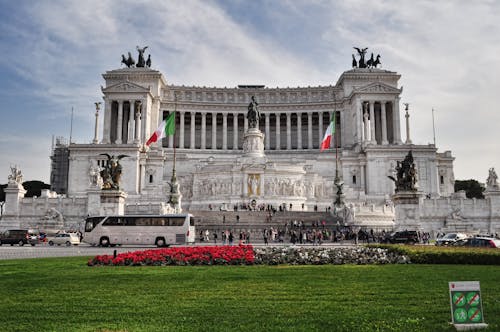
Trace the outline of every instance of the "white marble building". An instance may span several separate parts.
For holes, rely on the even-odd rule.
[[[98,171],[108,158],[101,153],[129,156],[122,159],[123,172],[121,186],[126,195],[124,213],[163,213],[169,209],[168,205],[175,147],[177,177],[182,195],[182,209],[193,212],[203,210],[251,203],[278,206],[284,204],[293,210],[322,211],[333,205],[336,189],[333,185],[338,155],[338,173],[344,181],[346,200],[352,206],[358,224],[367,226],[408,227],[413,219],[413,227],[438,229],[445,227],[453,204],[458,204],[454,195],[453,158],[450,151],[438,152],[434,145],[413,145],[409,132],[410,120],[399,107],[402,90],[398,85],[399,73],[375,68],[354,68],[343,73],[334,85],[326,86],[287,88],[271,88],[243,85],[233,88],[202,87],[171,85],[159,71],[148,68],[123,68],[106,72],[103,76],[105,84],[102,88],[104,106],[98,115],[105,118],[102,130],[96,128],[92,144],[70,144],[67,197],[28,199],[22,197],[22,188],[12,187],[10,199],[17,202],[6,205],[2,226],[9,220],[28,220],[31,225],[54,209],[62,214],[67,225],[77,225],[84,216],[102,213]],[[390,201],[394,191],[394,183],[387,177],[394,174],[397,161],[401,161],[411,149],[417,168],[420,203],[409,214],[423,216],[417,220],[395,210]],[[164,118],[176,111],[176,134],[146,148],[145,143]],[[256,97],[261,115],[258,131],[248,131],[247,108],[252,96]],[[333,114],[336,118],[336,133],[330,150],[319,152],[320,143]],[[484,206],[495,216],[497,209],[477,203],[462,203],[465,210],[470,204],[474,210]],[[490,223],[487,230],[495,230],[496,226]],[[433,219],[423,227],[420,222]]]
[[[332,204],[334,194],[333,181],[335,173],[335,148],[320,153],[319,145],[333,113],[336,117],[336,141],[339,159],[339,173],[344,181],[347,200],[358,203],[382,203],[393,193],[393,184],[387,176],[392,174],[397,160],[401,160],[411,149],[418,165],[420,191],[432,197],[449,196],[453,191],[453,158],[449,151],[439,153],[434,145],[412,145],[408,136],[403,143],[401,139],[401,125],[400,96],[403,90],[398,87],[399,74],[381,69],[354,69],[344,72],[335,85],[298,88],[266,88],[262,86],[241,86],[234,88],[213,88],[170,85],[159,71],[146,68],[124,68],[104,73],[104,126],[101,138],[96,137],[93,144],[71,144],[68,195],[84,196],[90,187],[89,169],[102,163],[106,158],[99,153],[126,154],[131,157],[123,159],[123,189],[131,200],[164,201],[169,189],[168,182],[171,176],[174,144],[176,148],[177,176],[181,186],[184,209],[205,209],[210,205],[245,203],[254,199],[259,203],[273,204],[292,203],[298,210],[303,204],[307,210],[316,205],[322,209]],[[247,106],[252,96],[256,97],[261,115],[259,127],[264,136],[264,151],[262,156],[246,156],[242,139],[248,127],[246,116]],[[172,111],[176,111],[176,135],[157,143],[145,153],[144,144],[161,121]]]

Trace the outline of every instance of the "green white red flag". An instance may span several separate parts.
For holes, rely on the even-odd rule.
[[[320,151],[322,151],[326,149],[329,149],[331,144],[332,138],[335,132],[335,113],[333,113],[331,119],[332,117],[332,119],[324,135],[324,137],[321,143],[320,147]]]
[[[169,116],[165,119],[164,119],[160,125],[151,136],[146,143],[146,147],[153,143],[161,139],[170,135],[174,135],[175,133],[175,112],[173,112],[169,114]]]

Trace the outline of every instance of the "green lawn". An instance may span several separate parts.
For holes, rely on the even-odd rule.
[[[0,261],[0,331],[261,331],[455,331],[449,324],[450,318],[448,281],[477,280],[481,282],[485,319],[490,325],[488,331],[500,331],[500,266],[430,265],[340,266],[245,266],[179,267],[86,267],[87,258],[68,258]]]

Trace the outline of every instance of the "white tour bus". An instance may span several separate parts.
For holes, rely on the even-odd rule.
[[[159,247],[168,246],[174,244],[186,244],[195,242],[195,231],[193,214],[173,214],[171,215],[134,215],[112,216],[103,216],[89,217],[86,219],[84,236],[83,241],[92,245],[108,246],[121,245],[156,245]]]

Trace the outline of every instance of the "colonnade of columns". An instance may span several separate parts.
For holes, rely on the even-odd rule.
[[[379,145],[398,144],[402,144],[400,129],[399,102],[399,97],[396,100],[390,101],[383,100],[379,101],[372,100],[364,101],[359,99],[356,101],[358,142],[368,144]]]
[[[200,149],[237,150],[242,148],[243,133],[248,129],[248,122],[246,118],[246,113],[238,112],[233,113],[225,112],[197,112],[177,111],[177,119],[176,127],[179,134],[175,146],[179,148]],[[265,150],[314,149],[319,148],[325,129],[331,119],[332,111],[323,111],[319,112],[305,112],[261,113],[259,126],[265,135]],[[169,139],[165,146],[173,148],[174,141]],[[285,119],[285,128],[281,127]],[[339,123],[336,130],[341,130]]]
[[[103,143],[128,144],[137,143],[141,141],[141,133],[145,131],[145,121],[142,120],[142,101],[132,100],[106,100],[104,123],[104,128]]]

